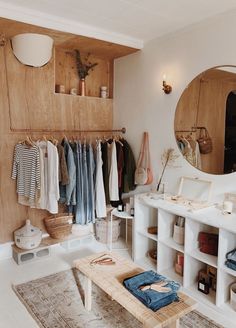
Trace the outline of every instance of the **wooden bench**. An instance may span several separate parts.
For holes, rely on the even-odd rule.
[[[116,263],[115,265],[91,265],[91,261],[97,258],[105,253],[95,254],[75,261],[74,264],[79,271],[84,274],[86,281],[84,288],[85,290],[85,307],[89,312],[91,309],[92,293],[92,282],[94,283],[110,296],[114,300],[117,302],[128,311],[143,324],[143,327],[148,328],[157,328],[161,327],[176,328],[179,326],[179,318],[192,311],[196,306],[196,302],[186,295],[182,293],[178,293],[180,300],[179,302],[175,302],[155,312],[149,309],[144,305],[125,288],[122,283],[124,279],[144,271],[142,268],[136,266],[134,262],[123,258],[113,253],[108,253],[107,255],[112,257]]]

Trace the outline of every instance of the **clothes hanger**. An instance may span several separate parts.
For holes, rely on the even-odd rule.
[[[115,141],[121,145],[123,148],[123,145],[119,138],[117,137],[119,136],[115,136]]]

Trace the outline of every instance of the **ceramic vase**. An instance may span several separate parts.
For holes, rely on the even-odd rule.
[[[85,79],[80,79],[80,94],[81,96],[85,96],[85,92],[86,94],[85,89]]]

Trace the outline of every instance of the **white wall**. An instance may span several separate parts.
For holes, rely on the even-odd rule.
[[[144,46],[143,50],[137,53],[117,60],[115,64],[115,89],[114,126],[127,128],[126,136],[132,147],[137,159],[140,147],[142,132],[149,131],[152,162],[155,175],[154,189],[161,170],[161,155],[164,149],[170,147],[175,148],[179,154],[174,135],[174,116],[177,103],[184,89],[191,80],[201,72],[209,68],[220,65],[236,65],[236,11],[218,16],[165,37],[152,40]],[[236,190],[236,173],[218,176],[204,173],[194,168],[181,157],[182,168],[167,169],[164,180],[168,183],[168,191],[175,192],[179,181],[179,177],[185,175],[205,178],[214,182],[214,197],[219,198],[226,192]],[[164,72],[167,76],[167,81],[173,85],[173,92],[168,96],[162,90],[162,79]],[[138,191],[145,189],[139,187]]]

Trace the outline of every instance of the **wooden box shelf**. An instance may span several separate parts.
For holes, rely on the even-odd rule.
[[[88,60],[92,63],[98,63],[93,69],[89,71],[89,75],[85,78],[85,95],[91,97],[100,97],[100,86],[107,86],[108,90],[108,98],[113,98],[113,61],[105,58],[106,59],[91,54]],[[70,95],[70,91],[73,87],[77,89],[77,94],[80,95],[79,85],[80,83],[77,71],[76,64],[75,52],[72,50],[68,50],[57,48],[55,50],[55,85],[63,85],[65,88],[65,94]],[[81,55],[82,61],[88,55],[84,51]]]

